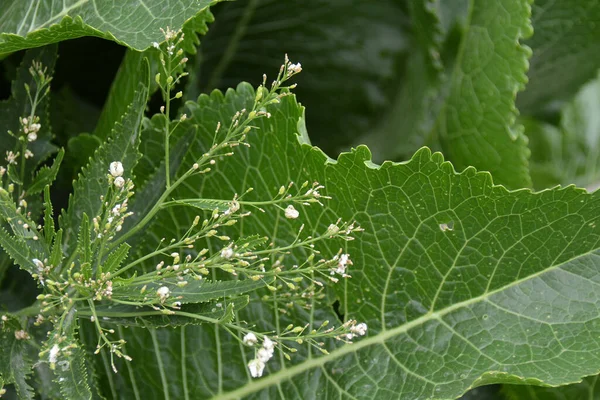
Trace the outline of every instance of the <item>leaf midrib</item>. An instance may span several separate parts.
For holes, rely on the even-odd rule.
[[[364,348],[378,344],[383,344],[388,340],[433,320],[442,321],[442,317],[461,308],[487,300],[493,295],[557,269],[580,258],[593,254],[598,249],[593,249],[587,252],[580,254],[559,264],[551,266],[545,269],[492,291],[483,294],[465,301],[457,303],[435,312],[431,311],[414,320],[389,330],[385,330],[373,336],[368,337],[350,345],[345,345],[321,357],[310,359],[300,364],[288,368],[284,368],[277,372],[259,380],[255,380],[233,391],[221,394],[212,398],[212,400],[230,400],[237,399],[279,383],[311,369],[320,367],[345,355],[355,353]]]

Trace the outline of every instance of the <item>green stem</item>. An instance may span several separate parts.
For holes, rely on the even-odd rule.
[[[171,185],[170,182],[170,163],[169,161],[170,157],[169,155],[170,151],[169,145],[170,127],[170,104],[171,98],[170,94],[171,90],[171,84],[167,82],[165,93],[165,117],[166,115],[165,124],[165,167],[166,187],[167,191]],[[171,57],[167,57],[167,78],[171,78]]]
[[[178,242],[178,243],[168,246],[147,254],[144,256],[133,261],[117,271],[111,276],[115,277],[120,275],[128,270],[133,267],[153,257],[164,253],[164,252],[174,248],[180,245],[182,243]]]
[[[192,171],[188,171],[169,187],[165,191],[157,201],[150,211],[146,214],[142,220],[119,238],[115,241],[111,243],[113,244],[109,247],[109,251],[113,249],[122,243],[127,239],[135,234],[145,226],[163,206],[165,201],[174,190],[186,179],[191,175]]]
[[[259,206],[273,205],[281,203],[287,203],[298,200],[298,198],[289,198],[283,197],[279,199],[275,199],[267,201],[250,201],[236,200],[240,205],[244,205],[256,207]],[[181,205],[187,205],[185,202],[197,200],[195,199],[183,199],[179,200],[175,200],[163,203],[164,208],[165,207]],[[221,203],[224,205],[228,205],[232,200],[214,199],[210,199],[202,198],[202,200],[211,203]]]
[[[16,193],[21,193],[21,197],[23,195],[22,191],[24,191],[24,183],[26,160],[25,155],[27,148],[27,139],[26,139],[22,141],[21,152],[21,160],[20,177],[20,181],[23,185],[19,185],[19,189]]]

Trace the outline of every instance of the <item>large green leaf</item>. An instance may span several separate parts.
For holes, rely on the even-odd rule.
[[[534,35],[525,43],[533,49],[533,55],[530,61],[529,82],[525,91],[519,94],[517,103],[520,111],[529,114],[539,112],[542,106],[556,106],[556,100],[568,99],[581,85],[594,77],[600,65],[600,47],[597,39],[600,35],[600,5],[594,0],[572,0],[567,2],[548,0],[536,0],[533,4],[532,20]]]
[[[516,115],[515,100],[517,91],[522,89],[527,79],[525,74],[528,66],[529,49],[519,44],[520,40],[532,34],[529,19],[530,9],[529,0],[506,0],[494,2],[483,2],[470,0],[463,36],[453,65],[448,80],[447,96],[434,128],[446,156],[460,169],[470,166],[491,172],[496,182],[514,188],[531,186],[528,168],[529,149],[521,126],[515,124]]]
[[[153,42],[160,42],[164,39],[159,28],[180,29],[186,21],[192,18],[199,12],[211,5],[215,1],[207,0],[162,1],[152,0],[144,1],[128,0],[117,3],[110,0],[71,0],[60,2],[48,2],[36,0],[10,0],[2,6],[4,12],[0,16],[0,55],[20,50],[84,36],[94,36],[112,40],[136,50],[143,50],[151,46]]]
[[[422,148],[408,163],[371,164],[369,150],[363,146],[332,161],[318,149],[306,145],[299,132],[303,132],[303,110],[288,96],[250,139],[252,148],[238,151],[234,158],[217,163],[215,175],[189,184],[179,195],[189,197],[189,191],[210,198],[227,198],[249,186],[255,187],[247,199],[267,198],[286,182],[320,181],[332,198],[325,209],[303,208],[299,220],[286,220],[277,212],[260,213],[244,223],[239,232],[269,235],[280,244],[294,236],[302,222],[310,232],[326,229],[336,216],[357,221],[365,230],[358,240],[319,248],[327,258],[343,246],[353,259],[352,278],[336,287],[342,315],[369,323],[369,335],[353,345],[332,348],[329,355],[302,354],[279,371],[283,359],[274,361],[265,379],[252,380],[246,371],[247,351],[219,329],[204,325],[180,330],[132,331],[126,335],[131,356],[138,360],[137,366],[119,380],[124,394],[134,390],[146,398],[345,398],[388,399],[455,398],[474,386],[495,383],[562,385],[598,371],[600,319],[597,311],[600,295],[597,289],[600,241],[599,217],[600,195],[571,187],[535,193],[525,190],[511,192],[493,184],[490,175],[470,168],[459,174],[439,155]],[[235,110],[251,105],[255,94],[248,85],[242,85],[224,96],[216,92],[189,106],[193,120],[199,123],[200,134],[192,154],[211,142],[215,121],[228,119]],[[274,329],[275,317],[300,323],[318,323],[320,317],[292,311],[280,318],[276,303],[246,306],[239,316],[265,330]],[[169,237],[187,226],[185,213],[164,212],[149,238]],[[149,345],[157,349],[153,355],[146,350]],[[135,390],[128,379],[134,376]]]

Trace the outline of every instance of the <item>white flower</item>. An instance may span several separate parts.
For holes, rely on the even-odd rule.
[[[264,348],[260,348],[257,352],[257,358],[263,362],[266,362],[272,358],[273,354],[273,350],[268,350]]]
[[[265,336],[263,340],[263,347],[268,350],[272,350],[274,349],[274,345],[275,343],[269,338]]]
[[[37,140],[37,134],[35,132],[31,132],[27,134],[27,140],[30,142],[35,142],[33,141]]]
[[[56,343],[51,349],[49,353],[49,362],[52,363],[56,363],[58,354],[60,349],[59,348],[59,347]]]
[[[124,184],[125,186],[125,181],[123,177],[119,176],[117,177],[116,177],[114,181],[114,185],[118,188],[123,188]]]
[[[245,335],[243,339],[243,343],[246,345],[251,346],[255,345],[258,341],[258,339],[254,333],[250,332],[249,333]]]
[[[30,335],[25,331],[23,330],[19,330],[14,332],[15,338],[18,340],[26,340],[30,339]]]
[[[109,299],[112,295],[113,291],[112,285],[112,281],[107,281],[106,283],[106,287],[103,292],[104,296],[109,297]]]
[[[229,208],[224,212],[224,215],[227,215],[232,214],[236,212],[240,209],[240,205],[238,201],[234,200],[230,203],[230,204]]]
[[[327,230],[327,233],[332,236],[336,235],[340,230],[340,228],[335,224],[330,224]]]
[[[301,63],[297,63],[297,64],[290,63],[288,66],[288,70],[292,72],[293,73],[298,73],[302,71]]]
[[[257,351],[257,358],[262,361],[266,362],[272,358],[274,353],[274,348],[275,344],[272,340],[265,336],[263,340],[263,347]]]
[[[116,216],[120,215],[121,208],[121,204],[116,204],[111,211],[114,216]]]
[[[349,254],[341,254],[338,261],[338,268],[333,271],[337,272],[339,274],[344,275],[346,270],[347,265],[351,265],[353,264],[349,257],[350,257]]]
[[[42,271],[45,267],[43,262],[40,260],[36,258],[35,258],[32,260],[34,264],[35,264],[38,269],[38,270]]]
[[[221,251],[221,257],[227,259],[231,258],[234,254],[234,252],[232,248],[231,247],[227,247]]]
[[[152,44],[154,48],[159,49],[160,47],[159,43],[157,42],[153,42]]]
[[[28,148],[25,152],[24,156],[27,160],[28,159],[34,156],[34,155]]]
[[[11,151],[7,151],[6,154],[6,160],[9,164],[13,164],[16,165],[17,163],[17,161],[16,160],[19,154],[20,153],[16,153],[16,154]]]
[[[0,166],[0,177],[2,177],[6,172],[6,168],[2,166]]]
[[[367,332],[367,330],[368,328],[366,323],[359,323],[359,324],[350,328],[350,331],[354,334],[361,336],[364,336]]]
[[[261,377],[263,373],[265,367],[265,363],[257,359],[253,359],[248,363],[248,367],[253,378]]]
[[[157,290],[157,294],[160,298],[161,301],[163,301],[168,297],[170,293],[170,289],[164,285]]]
[[[118,177],[122,176],[124,172],[124,168],[121,162],[119,161],[114,161],[110,163],[109,170],[110,174],[114,177]]]
[[[293,205],[289,205],[285,210],[285,212],[284,213],[286,218],[290,219],[294,219],[298,218],[299,214],[299,211],[295,209]]]

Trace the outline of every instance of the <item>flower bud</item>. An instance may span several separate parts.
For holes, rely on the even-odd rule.
[[[114,181],[114,183],[115,187],[119,188],[123,188],[125,184],[125,180],[120,176],[118,176]]]
[[[109,171],[112,176],[116,178],[116,177],[120,177],[122,176],[124,172],[124,168],[121,162],[119,161],[112,161],[109,167]]]

